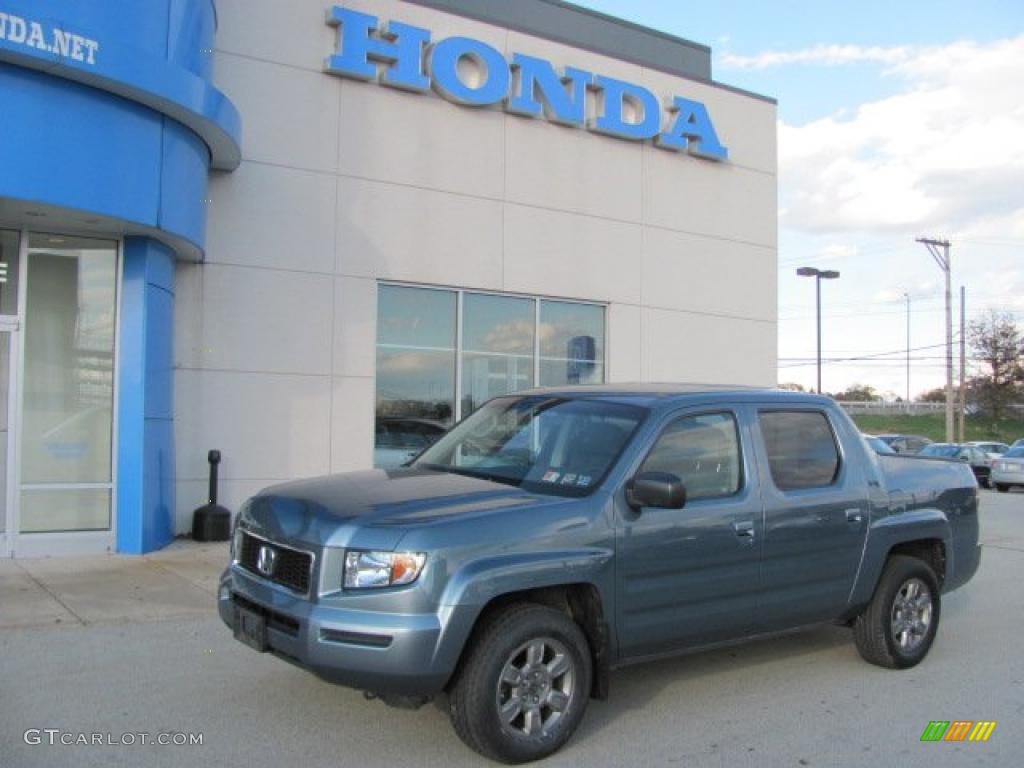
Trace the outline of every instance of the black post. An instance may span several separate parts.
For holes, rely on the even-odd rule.
[[[218,468],[221,458],[219,450],[210,450],[208,454],[208,461],[210,465],[209,476],[208,503],[216,507],[217,504]]]
[[[217,500],[218,472],[218,466],[221,460],[221,454],[219,450],[210,450],[208,453],[209,473],[208,502],[203,506],[195,510],[193,516],[193,539],[200,541],[227,541],[230,537],[230,523],[231,515],[230,511],[218,505]]]

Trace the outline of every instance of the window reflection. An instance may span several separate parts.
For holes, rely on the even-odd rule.
[[[462,418],[468,415],[485,402],[493,397],[532,387],[534,380],[533,368],[534,348],[535,302],[531,299],[467,293],[464,298],[463,317],[463,380]]]
[[[397,467],[421,451],[429,435],[431,442],[454,422],[456,318],[457,296],[456,292],[395,286],[381,286],[378,297],[378,320],[375,465],[379,467]]]
[[[543,300],[540,309],[540,382],[542,386],[557,386],[569,384],[589,384],[604,382],[604,307],[592,305]]]
[[[533,387],[537,381],[546,386],[599,383],[604,380],[605,311],[603,306],[470,292],[461,292],[452,290],[382,285],[378,297],[378,323],[375,466],[388,468],[402,465],[430,445],[457,419],[467,417],[489,399]],[[456,404],[457,386],[462,396]]]

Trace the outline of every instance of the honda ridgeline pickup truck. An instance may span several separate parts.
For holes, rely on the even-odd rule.
[[[875,454],[840,408],[825,397],[773,391],[608,386],[535,391],[491,400],[403,468],[343,474],[270,487],[242,505],[233,535],[232,560],[219,585],[219,614],[241,642],[261,652],[270,652],[319,676],[395,705],[415,706],[443,693],[456,732],[468,746],[495,760],[518,764],[551,754],[571,738],[590,699],[608,696],[610,670],[633,662],[826,622],[850,626],[859,652],[870,663],[900,670],[922,661],[937,634],[942,594],[965,584],[979,567],[978,487],[970,468],[958,461]]]

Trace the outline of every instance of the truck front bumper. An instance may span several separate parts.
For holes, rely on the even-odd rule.
[[[228,568],[222,575],[218,592],[218,611],[223,621],[243,643],[259,650],[270,652],[330,682],[374,693],[407,696],[433,696],[443,689],[455,666],[459,649],[443,641],[445,634],[441,618],[435,614],[393,614],[355,610],[315,602],[257,578],[236,565]]]

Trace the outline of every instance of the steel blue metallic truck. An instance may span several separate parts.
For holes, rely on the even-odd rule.
[[[270,487],[245,503],[239,513],[232,540],[232,561],[219,583],[219,614],[242,643],[390,704],[414,707],[442,694],[457,735],[471,748],[494,760],[518,764],[550,755],[570,738],[591,699],[608,697],[610,671],[627,664],[823,623],[846,624],[866,661],[893,669],[913,667],[925,657],[937,633],[942,594],[967,583],[979,566],[978,487],[970,468],[958,461],[875,454],[840,408],[826,397],[775,391],[609,385],[528,392],[489,401],[403,468],[336,475]]]

